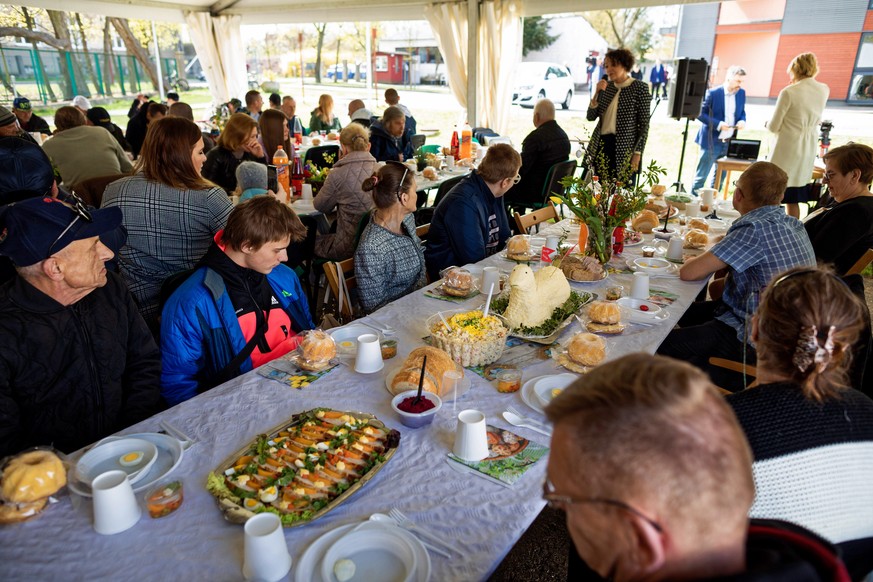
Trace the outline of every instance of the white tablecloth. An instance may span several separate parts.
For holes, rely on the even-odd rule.
[[[452,444],[455,421],[451,403],[445,404],[431,427],[414,430],[403,427],[394,416],[382,372],[363,376],[342,365],[305,389],[296,390],[251,372],[122,432],[160,431],[159,420],[168,420],[197,440],[171,476],[184,480],[185,500],[179,511],[157,521],[145,515],[132,530],[113,536],[100,536],[91,529],[91,502],[71,493],[34,520],[0,529],[0,571],[4,580],[240,580],[243,555],[243,528],[226,522],[204,485],[207,474],[258,434],[267,431],[295,413],[319,406],[372,413],[403,434],[398,452],[384,469],[343,505],[312,524],[284,531],[294,562],[289,579],[294,579],[296,563],[312,540],[331,529],[397,507],[463,552],[460,558],[450,560],[432,553],[433,581],[479,580],[490,574],[542,508],[541,484],[546,464],[544,459],[510,489],[452,470],[445,460]],[[387,306],[374,315],[398,329],[399,357],[386,362],[385,372],[400,364],[407,353],[421,344],[426,331],[423,322],[431,313],[456,307],[448,302],[427,298],[420,290]],[[656,286],[668,287],[681,296],[670,308],[670,320],[660,325],[609,338],[609,359],[637,350],[653,352],[701,288],[701,284],[656,279]],[[542,420],[541,416],[524,405],[519,394],[499,394],[490,383],[470,372],[474,388],[457,402],[457,410],[476,407],[486,413],[489,423],[510,429],[539,443],[547,440],[535,432],[510,426],[498,415],[509,403]],[[614,275],[601,284],[573,287],[603,293],[608,283],[617,282],[630,288],[630,276]],[[551,359],[524,370],[524,380],[557,370]],[[508,270],[515,265],[494,255],[482,262]],[[482,303],[481,295],[467,301],[471,308]],[[629,257],[638,252],[638,246],[625,252]],[[572,325],[565,337],[576,331]]]

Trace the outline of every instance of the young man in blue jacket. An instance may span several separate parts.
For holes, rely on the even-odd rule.
[[[161,393],[170,405],[174,405],[289,352],[299,345],[301,331],[314,328],[306,297],[294,272],[281,263],[287,259],[287,248],[290,243],[305,239],[306,229],[291,209],[270,196],[257,196],[237,206],[229,216],[226,228],[217,234],[214,243],[202,260],[199,267],[170,297],[162,311],[161,332],[162,364]]]
[[[702,124],[695,139],[700,148],[700,156],[692,189],[692,194],[697,195],[699,189],[703,187],[716,160],[727,153],[728,139],[735,136],[737,131],[745,126],[746,114],[744,109],[745,101],[745,92],[741,87],[746,75],[745,69],[738,66],[731,66],[727,72],[724,84],[709,91],[705,98],[698,119]],[[715,181],[714,172],[709,181],[709,186],[713,188]]]
[[[490,147],[478,168],[451,190],[436,208],[431,224],[425,254],[427,270],[431,280],[438,280],[440,270],[452,265],[459,266],[479,261],[501,250],[510,234],[508,221],[502,197],[520,178],[521,156],[509,144],[498,144]]]

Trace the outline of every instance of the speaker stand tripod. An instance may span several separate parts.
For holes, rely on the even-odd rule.
[[[689,130],[690,118],[686,117],[686,122],[684,130],[682,134],[682,145],[681,149],[680,160],[677,177],[677,181],[672,184],[673,189],[678,193],[685,193],[686,191],[681,180],[682,173],[687,140]]]

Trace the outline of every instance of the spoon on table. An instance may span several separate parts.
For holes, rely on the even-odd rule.
[[[504,411],[502,415],[506,421],[515,426],[528,428],[546,436],[551,437],[552,435],[551,431],[546,430],[535,424],[530,420],[515,414],[509,411]]]

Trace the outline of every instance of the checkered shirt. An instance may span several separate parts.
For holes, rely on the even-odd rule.
[[[232,207],[230,199],[222,189],[217,187],[206,190],[181,190],[148,180],[141,173],[112,183],[105,189],[102,207],[119,206],[124,214],[123,222],[128,234],[127,244],[120,250],[120,267],[122,275],[140,306],[140,311],[147,322],[158,316],[158,296],[161,285],[170,275],[192,268],[207,251],[216,233],[225,226]]]
[[[785,214],[781,206],[762,206],[747,213],[734,222],[723,239],[712,247],[711,252],[730,267],[730,274],[722,297],[727,310],[716,318],[736,329],[738,339],[742,342],[747,339],[747,325],[758,306],[760,293],[775,276],[789,269],[800,266],[816,266],[816,261],[813,249],[802,223],[798,220]]]

